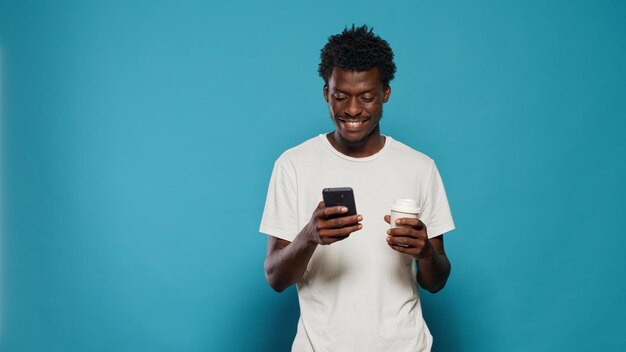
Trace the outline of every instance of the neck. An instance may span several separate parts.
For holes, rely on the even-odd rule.
[[[344,139],[337,130],[326,135],[327,138],[333,147],[341,153],[351,157],[360,158],[367,157],[375,154],[382,149],[385,143],[385,137],[381,135],[379,126],[364,139],[355,143]]]

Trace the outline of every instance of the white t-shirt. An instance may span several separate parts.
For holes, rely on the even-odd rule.
[[[259,232],[292,241],[309,221],[322,196],[322,189],[336,187],[351,187],[354,191],[357,213],[363,216],[363,228],[344,240],[330,245],[317,247],[302,279],[297,285],[301,313],[292,351],[397,351],[429,351],[432,344],[432,337],[423,319],[416,279],[416,271],[411,257],[391,249],[386,242],[388,225],[383,216],[390,213],[390,206],[398,198],[416,199],[423,210],[420,219],[426,224],[429,237],[434,237],[455,229],[441,177],[432,159],[387,136],[384,147],[377,154],[362,158],[349,157],[336,150],[323,134],[286,151],[275,162]]]

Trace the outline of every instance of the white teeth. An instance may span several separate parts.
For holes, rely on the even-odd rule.
[[[364,122],[360,121],[345,121],[346,124],[351,127],[356,127],[362,124]]]

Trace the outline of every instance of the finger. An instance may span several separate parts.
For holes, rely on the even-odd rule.
[[[334,229],[324,229],[319,231],[320,237],[329,237],[340,236],[349,235],[350,233],[358,231],[358,230],[362,229],[362,225],[360,224],[356,224],[356,225],[345,227]]]
[[[417,258],[417,252],[414,248],[399,246],[401,245],[390,245],[391,248],[397,251],[402,253],[407,254],[415,258],[416,256]]]
[[[390,215],[385,215],[384,217],[384,221],[388,223],[389,225],[390,223],[390,219],[391,221]]]
[[[398,245],[404,247],[416,248],[420,249],[420,248],[424,247],[424,241],[422,240],[409,237],[398,237],[388,236],[386,240],[387,240],[388,244],[393,245]]]
[[[401,244],[395,244],[387,243],[392,247],[396,246],[397,247],[410,248],[410,246],[409,245]]]
[[[414,238],[421,238],[425,237],[425,234],[410,227],[399,227],[397,228],[392,228],[387,230],[387,234],[391,236],[407,237]]]
[[[406,226],[410,226],[414,228],[419,231],[425,229],[425,225],[421,220],[414,218],[401,218],[396,220],[396,225]]]
[[[320,228],[324,229],[339,228],[354,225],[363,220],[363,217],[360,215],[356,215],[352,216],[346,216],[322,221]]]
[[[328,217],[345,213],[348,211],[348,208],[344,206],[335,206],[333,207],[327,207],[323,208],[322,213],[322,217],[327,219]]]

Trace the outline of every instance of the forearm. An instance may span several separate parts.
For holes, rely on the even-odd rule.
[[[451,266],[445,252],[438,252],[433,249],[431,256],[418,260],[418,271],[417,280],[420,286],[432,293],[435,293],[441,290],[445,285],[450,274]]]
[[[306,270],[308,264],[317,246],[318,245],[308,240],[308,225],[297,235],[293,242],[280,249],[272,251],[267,257],[264,264],[266,278],[271,287],[276,291],[281,292],[293,284],[298,282],[303,276]]]

